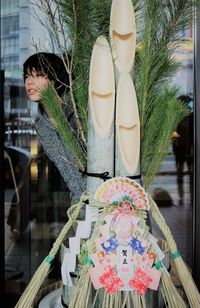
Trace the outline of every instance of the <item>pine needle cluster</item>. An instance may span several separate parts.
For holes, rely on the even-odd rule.
[[[163,94],[157,96],[154,102],[156,105],[156,107],[154,106],[148,116],[143,134],[142,141],[141,154],[142,164],[143,186],[146,188],[148,188],[160,166],[160,164],[164,157],[168,152],[170,144],[172,140],[172,133],[176,128],[178,124],[189,112],[189,110],[184,104],[177,100],[177,89],[175,88],[168,89],[166,88]]]
[[[49,83],[48,88],[44,91],[42,91],[41,95],[43,103],[43,106],[50,120],[50,121],[56,129],[63,142],[66,147],[70,152],[77,164],[81,170],[85,170],[84,169],[86,165],[86,158],[84,155],[80,145],[76,136],[73,132],[72,129],[66,119],[62,106],[62,104],[51,83]]]
[[[88,120],[87,116],[88,106],[88,97],[89,69],[92,50],[94,43],[98,35],[103,34],[108,34],[109,24],[109,16],[111,1],[109,0],[67,0],[60,0],[59,3],[60,8],[59,10],[62,20],[66,27],[71,42],[70,51],[71,58],[73,69],[73,81],[72,86],[78,112],[84,131],[84,133],[87,137],[87,124]]]
[[[138,50],[136,56],[135,66],[133,72],[133,77],[135,81],[136,90],[140,115],[141,135],[141,173],[143,177],[143,186],[147,189],[159,168],[161,161],[166,154],[172,139],[172,131],[176,128],[178,124],[188,113],[188,109],[177,99],[178,91],[171,83],[172,78],[181,64],[176,61],[174,57],[174,53],[177,47],[177,42],[180,38],[180,31],[188,28],[192,21],[193,7],[194,3],[186,0],[168,0],[164,1],[154,0],[145,0],[142,5],[139,17],[140,23],[138,27]],[[141,14],[143,17],[141,23]]]

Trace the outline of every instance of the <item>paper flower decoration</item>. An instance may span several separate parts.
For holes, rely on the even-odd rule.
[[[117,177],[108,180],[101,185],[97,190],[94,196],[95,200],[103,202],[109,204],[118,204],[127,200],[131,203],[134,208],[142,210],[149,210],[149,202],[148,197],[142,186],[135,181],[131,179],[123,177]]]

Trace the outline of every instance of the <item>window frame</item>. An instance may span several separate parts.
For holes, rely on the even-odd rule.
[[[199,190],[200,184],[200,177],[198,176],[200,173],[200,121],[198,120],[200,113],[200,89],[199,85],[200,79],[200,59],[198,55],[200,54],[200,9],[198,6],[196,13],[195,29],[194,46],[194,99],[195,103],[194,124],[194,188],[193,186],[194,191],[193,214],[193,264],[192,271],[194,279],[199,290],[200,288],[200,239],[200,188]]]

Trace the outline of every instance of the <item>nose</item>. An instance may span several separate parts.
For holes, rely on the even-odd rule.
[[[34,77],[30,75],[26,78],[27,85],[28,84],[33,84],[34,82]]]

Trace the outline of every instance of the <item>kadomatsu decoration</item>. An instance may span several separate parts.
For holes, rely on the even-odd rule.
[[[146,218],[150,210],[166,239],[189,303],[191,307],[200,307],[200,296],[192,278],[178,251],[170,230],[155,203],[146,193],[170,142],[172,132],[178,123],[188,112],[176,99],[177,89],[169,87],[168,82],[178,66],[172,56],[179,29],[188,24],[191,14],[191,3],[184,0],[162,2],[157,0],[135,1],[134,8],[131,0],[101,1],[62,1],[56,2],[60,13],[61,29],[65,25],[72,43],[71,59],[75,61],[75,68],[70,61],[70,91],[81,143],[81,148],[85,154],[85,139],[83,127],[87,127],[86,113],[84,107],[88,102],[84,98],[84,90],[88,91],[87,74],[89,65],[88,46],[92,49],[91,41],[97,37],[99,46],[105,41],[109,49],[108,31],[114,66],[114,73],[111,65],[112,81],[115,77],[115,90],[112,83],[110,89],[101,87],[102,73],[97,76],[101,79],[96,84],[90,79],[90,96],[93,119],[98,120],[93,124],[100,141],[108,134],[112,138],[116,138],[110,132],[116,122],[117,137],[114,142],[116,157],[109,157],[113,161],[111,179],[100,177],[101,182],[108,180],[94,189],[97,183],[91,189],[91,194],[84,194],[77,205],[71,208],[68,222],[61,232],[52,249],[35,274],[16,307],[30,307],[35,296],[48,272],[53,259],[69,229],[73,225],[82,206],[86,205],[86,220],[78,224],[74,241],[81,242],[83,231],[90,226],[92,231],[88,239],[80,248],[79,259],[82,263],[73,290],[73,294],[69,304],[69,308],[96,307],[145,307],[148,295],[151,290],[160,290],[169,307],[185,307],[186,305],[173,283],[163,261],[164,256],[150,230]],[[111,102],[111,111],[106,124],[102,131],[98,129],[102,124],[100,101]],[[54,126],[59,128],[58,121],[63,118],[61,109],[51,113],[51,119]],[[134,102],[134,108],[139,117],[131,110],[130,114],[123,107],[123,100],[128,100],[128,107],[130,103],[129,90]],[[71,154],[75,157],[79,155],[75,148],[77,144],[72,140]],[[115,112],[112,120],[112,99],[116,89]],[[67,148],[65,133],[60,128],[58,131]],[[70,245],[69,250],[74,259],[77,255]],[[126,176],[137,176],[137,182],[126,178]],[[109,24],[109,10],[111,10],[110,23],[110,31],[104,26]],[[51,16],[51,23],[55,15],[48,11],[46,16]],[[131,155],[133,147],[135,151],[135,160]],[[72,67],[76,75],[75,81],[72,76]],[[140,171],[142,181],[140,186],[139,181]],[[103,150],[102,155],[101,167],[103,167]],[[84,31],[88,35],[84,38]],[[107,41],[102,38],[103,33]],[[80,156],[76,161],[80,162]],[[49,1],[45,0],[41,4]]]

